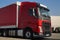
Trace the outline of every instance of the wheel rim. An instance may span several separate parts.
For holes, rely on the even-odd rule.
[[[55,31],[58,32],[58,30]]]
[[[30,32],[26,32],[26,36],[27,38],[31,37],[31,33]]]

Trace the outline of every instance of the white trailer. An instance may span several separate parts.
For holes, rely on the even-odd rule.
[[[51,21],[52,31],[55,32],[59,32],[60,30],[60,16],[51,16]]]

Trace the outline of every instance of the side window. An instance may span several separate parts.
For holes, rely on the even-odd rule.
[[[33,9],[29,9],[29,15],[32,16],[33,16]]]
[[[34,9],[35,17],[38,17],[38,14],[36,9]]]
[[[35,8],[31,8],[30,10],[29,8],[29,15],[31,16],[38,17],[38,14],[36,9]]]

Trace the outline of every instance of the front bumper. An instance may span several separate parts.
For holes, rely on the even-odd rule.
[[[44,33],[40,33],[33,37],[50,37],[51,36],[51,32],[46,32]]]
[[[50,37],[51,36],[51,32],[49,31],[47,31],[43,33],[44,37]]]

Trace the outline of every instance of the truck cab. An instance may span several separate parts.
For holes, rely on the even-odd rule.
[[[26,31],[24,31],[24,34],[25,36],[29,37],[29,35],[33,34],[33,36],[41,36],[42,37],[44,36],[45,37],[51,36],[51,20],[50,20],[49,9],[47,8],[47,6],[35,2],[21,2],[19,7],[20,9],[19,9],[20,10],[19,13],[20,13],[19,15],[20,15],[18,19],[20,20],[18,21],[18,27],[23,29],[24,28]],[[32,33],[29,32],[31,30]],[[30,30],[29,29],[30,29]],[[29,30],[29,31],[28,30]],[[27,31],[27,32],[26,31]]]

